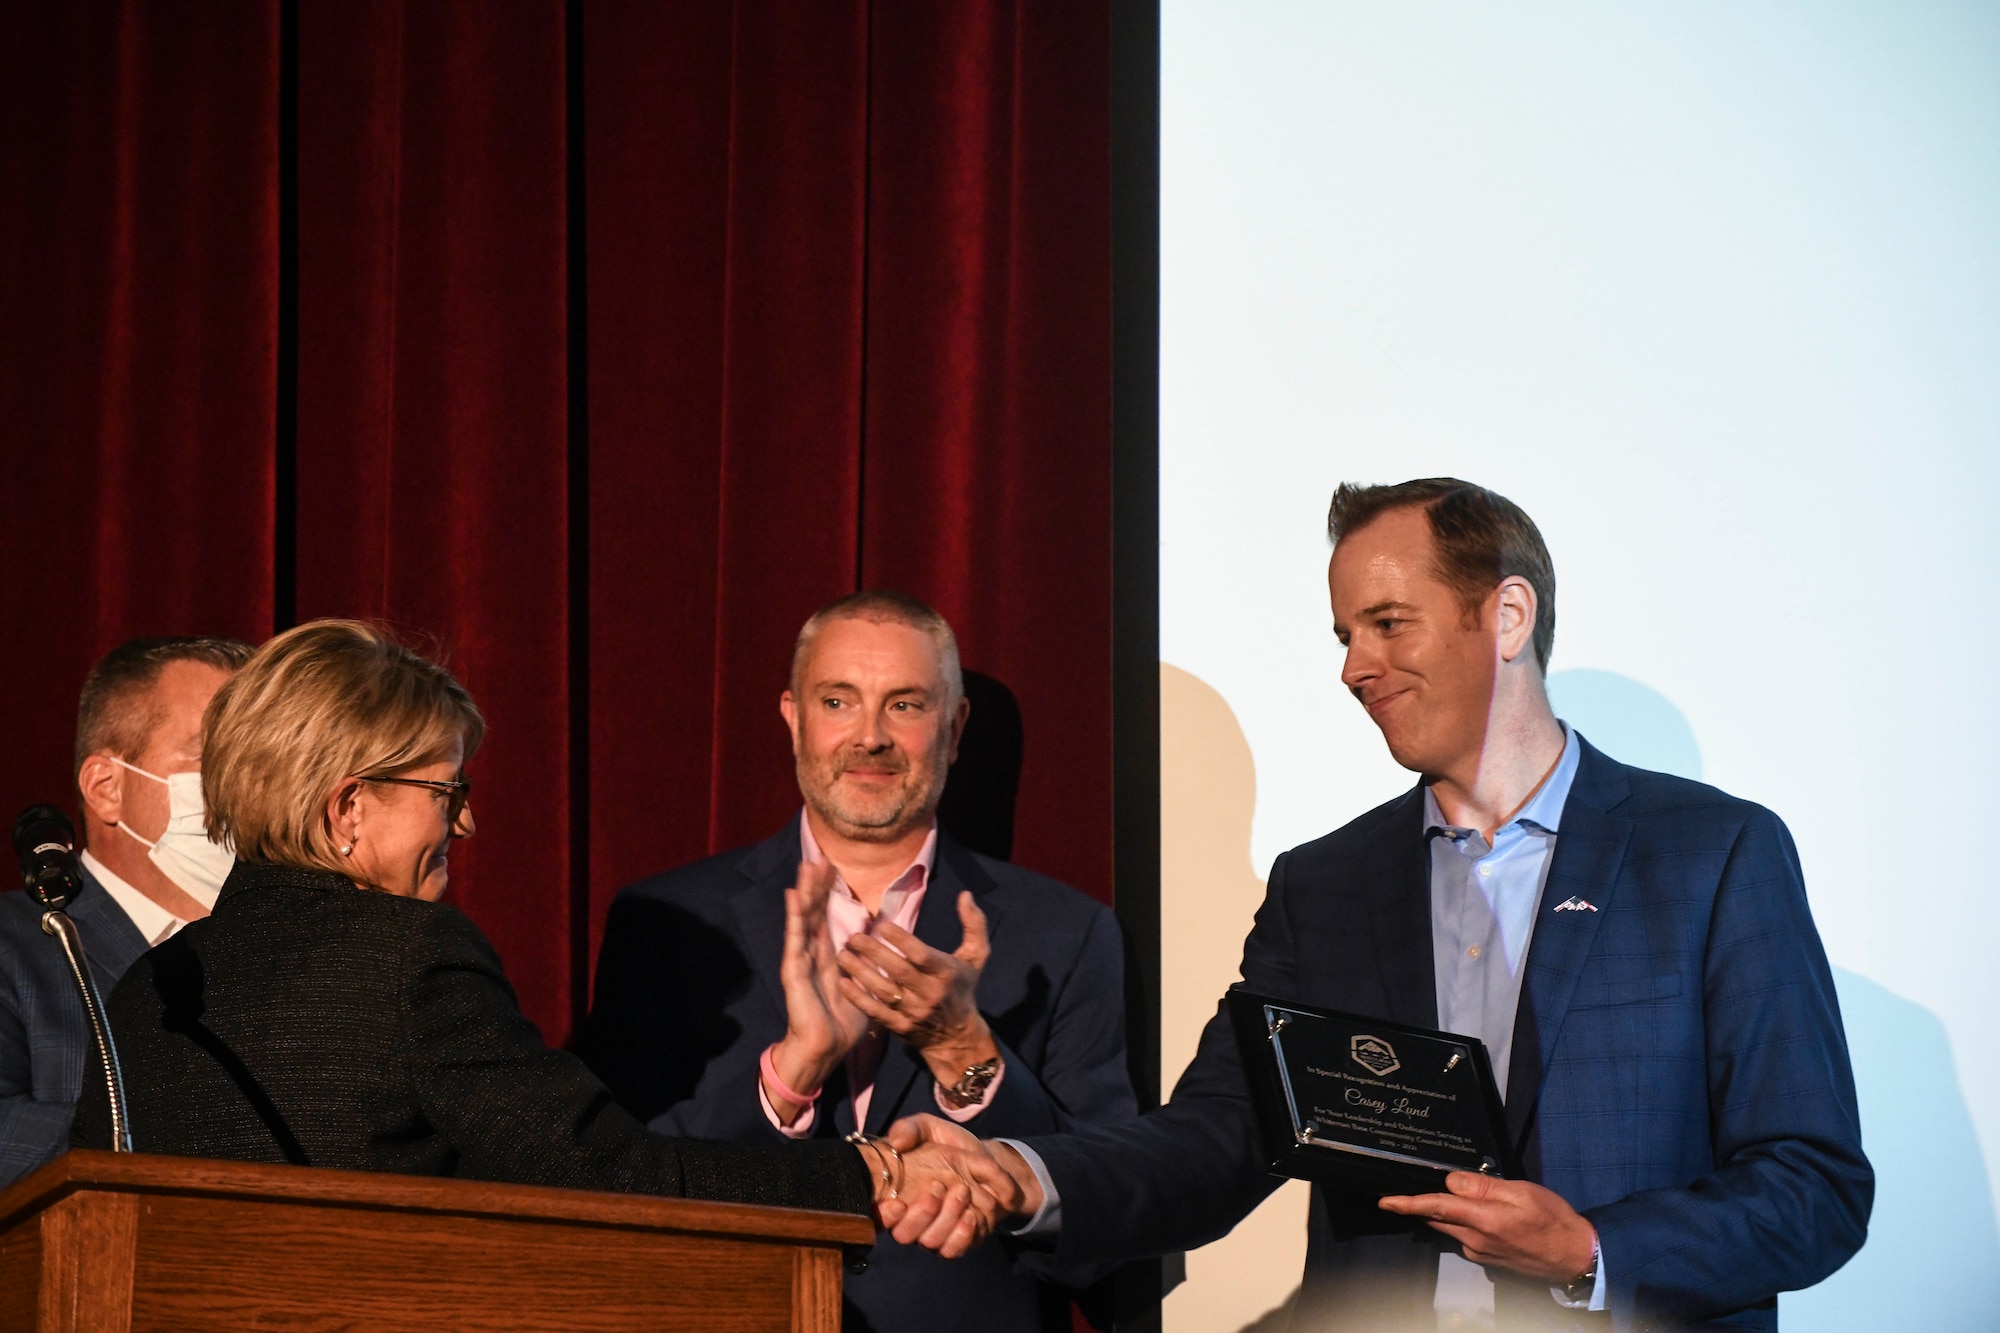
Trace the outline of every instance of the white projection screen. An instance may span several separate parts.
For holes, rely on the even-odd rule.
[[[1326,594],[1324,514],[1335,483],[1453,474],[1489,485],[1521,503],[1543,528],[1557,564],[1560,616],[1550,683],[1558,712],[1617,758],[1708,782],[1773,808],[1792,828],[1839,987],[1878,1192],[1866,1249],[1821,1287],[1781,1298],[1783,1326],[1793,1330],[1988,1329],[2000,1318],[1993,1159],[2000,1142],[2000,820],[1991,789],[2000,746],[2000,5],[1930,3],[1189,3],[1167,0],[1163,11],[1161,523],[1164,1063],[1169,1088],[1228,982],[1272,858],[1406,788],[1362,710],[1341,690]],[[1303,1192],[1291,1185],[1230,1237],[1189,1257],[1189,1281],[1166,1304],[1171,1333],[1235,1333],[1284,1300],[1297,1283],[1304,1246]]]

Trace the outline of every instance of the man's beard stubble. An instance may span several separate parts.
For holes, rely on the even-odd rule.
[[[797,764],[799,782],[807,803],[822,820],[844,836],[860,841],[892,842],[917,825],[929,822],[943,793],[947,764],[941,751],[921,773],[905,756],[844,755],[830,762],[802,756]],[[891,768],[903,781],[891,790],[858,799],[840,787],[840,778],[852,767]]]

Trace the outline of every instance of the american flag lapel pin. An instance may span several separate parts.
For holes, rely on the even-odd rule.
[[[1583,911],[1598,912],[1598,908],[1587,901],[1578,896],[1572,896],[1552,910],[1557,912],[1568,911]]]

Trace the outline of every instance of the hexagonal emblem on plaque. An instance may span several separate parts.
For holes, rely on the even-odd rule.
[[[1385,1076],[1400,1068],[1400,1062],[1391,1045],[1379,1037],[1358,1033],[1351,1038],[1350,1053],[1353,1061],[1377,1077]]]

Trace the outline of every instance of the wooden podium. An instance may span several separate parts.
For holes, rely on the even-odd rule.
[[[850,1215],[455,1180],[77,1150],[0,1192],[0,1330],[70,1331],[292,1329],[359,1330],[708,1330],[836,1333],[840,1326],[843,1247],[872,1244],[873,1223]]]

